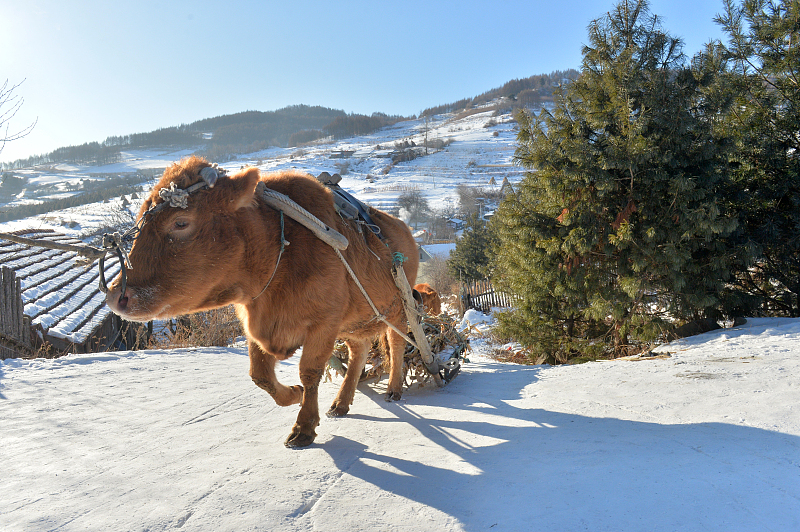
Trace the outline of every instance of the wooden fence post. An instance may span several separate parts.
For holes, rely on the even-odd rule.
[[[24,307],[21,295],[21,281],[17,279],[14,270],[4,266],[0,272],[0,360],[17,357],[23,355],[32,353],[32,348],[30,340],[30,329],[24,316]]]
[[[508,294],[496,290],[489,279],[477,281],[469,281],[462,284],[461,295],[461,299],[465,311],[472,308],[488,313],[492,307],[510,307],[512,299]]]

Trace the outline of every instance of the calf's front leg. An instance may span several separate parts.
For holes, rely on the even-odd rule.
[[[279,406],[287,406],[301,402],[303,395],[303,387],[297,385],[289,387],[282,384],[278,381],[275,372],[276,358],[270,354],[265,352],[251,339],[248,344],[248,351],[250,362],[250,375],[255,384],[260,388],[268,392]]]
[[[303,386],[303,391],[300,411],[291,433],[285,442],[286,446],[291,448],[304,447],[310,445],[316,437],[315,429],[319,424],[320,418],[318,400],[318,390],[325,366],[333,351],[335,340],[335,333],[324,337],[315,336],[309,339],[303,347],[303,352],[299,365],[300,380]]]

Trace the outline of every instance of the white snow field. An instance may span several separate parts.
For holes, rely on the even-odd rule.
[[[800,319],[754,319],[742,327],[713,332],[658,348],[668,358],[598,362],[572,366],[522,366],[497,362],[486,356],[491,346],[480,340],[461,374],[443,390],[430,387],[407,390],[400,402],[386,404],[382,397],[383,382],[361,385],[350,414],[342,419],[323,418],[314,445],[295,451],[282,446],[299,408],[280,408],[249,380],[245,348],[211,348],[76,355],[54,360],[7,360],[0,364],[0,443],[2,450],[0,531],[426,531],[798,531],[800,523]],[[297,384],[296,357],[279,367],[282,382]],[[321,408],[326,411],[341,381],[321,384]]]

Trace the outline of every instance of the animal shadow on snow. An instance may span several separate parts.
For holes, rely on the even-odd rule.
[[[404,423],[418,431],[410,441],[395,441],[398,451],[385,454],[374,452],[359,442],[336,435],[322,446],[340,470],[380,489],[439,510],[457,519],[466,530],[486,530],[499,523],[499,530],[531,529],[529,523],[542,523],[543,515],[557,513],[562,529],[593,527],[591,522],[640,527],[650,515],[685,516],[683,522],[705,523],[712,529],[719,529],[721,515],[737,530],[744,530],[763,508],[785,513],[786,524],[800,520],[800,483],[796,483],[800,437],[724,423],[670,425],[610,418],[595,418],[519,406],[536,404],[536,398],[524,398],[525,387],[537,381],[540,367],[498,365],[489,373],[465,373],[439,393],[411,395],[409,401],[437,406],[440,414],[423,418],[401,402],[389,405],[398,418],[374,420],[377,424]],[[376,401],[382,401],[376,394],[366,394]],[[371,419],[354,413],[353,418]]]

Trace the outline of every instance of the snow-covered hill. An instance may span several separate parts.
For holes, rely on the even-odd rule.
[[[361,385],[348,417],[322,420],[316,443],[303,450],[288,450],[283,445],[298,408],[281,408],[250,382],[245,348],[215,348],[77,355],[55,360],[10,360],[0,363],[0,442],[3,452],[0,486],[0,528],[5,531],[73,530],[322,531],[709,531],[800,531],[800,319],[765,319],[660,347],[665,358],[598,362],[575,366],[520,366],[496,362],[487,356],[490,345],[480,342],[460,376],[444,389],[420,388],[407,391],[400,403],[383,402],[382,383]],[[298,383],[296,358],[280,365],[280,378],[287,383]],[[322,408],[333,400],[339,380],[320,386]]]
[[[447,114],[434,117],[426,124],[424,120],[404,121],[365,136],[326,142],[300,148],[274,148],[238,157],[234,160],[220,163],[228,170],[237,170],[244,165],[254,165],[266,171],[297,169],[316,175],[323,171],[340,173],[345,177],[340,184],[365,202],[384,208],[392,207],[404,191],[419,190],[435,210],[457,205],[456,187],[460,184],[488,187],[492,179],[498,189],[505,178],[514,184],[522,178],[522,169],[513,165],[516,134],[511,114],[495,116],[493,109],[462,117]],[[84,183],[116,175],[124,176],[140,172],[151,176],[181,158],[190,154],[192,150],[172,151],[166,149],[149,151],[136,150],[123,153],[122,162],[101,166],[79,166],[62,164],[44,168],[32,168],[14,171],[14,175],[27,179],[26,189],[12,197],[0,198],[0,208],[77,195]],[[112,211],[118,202],[87,205],[25,219],[0,224],[0,232],[24,228],[55,229],[74,237],[86,236],[101,220],[90,221],[82,219],[83,214],[98,216],[98,212]],[[390,155],[403,143],[414,144],[421,156],[413,160],[394,164]],[[426,134],[430,146],[447,144],[445,148],[430,148],[427,155],[423,156]],[[146,181],[141,184],[149,190],[154,181]],[[129,209],[135,211],[138,204],[134,202]]]
[[[442,115],[426,120],[404,121],[365,136],[326,142],[300,148],[273,148],[222,163],[223,168],[236,172],[244,165],[254,165],[265,171],[296,169],[316,175],[323,171],[340,172],[344,175],[341,185],[362,200],[379,208],[390,209],[397,206],[398,197],[406,191],[419,191],[428,201],[431,208],[439,210],[458,205],[457,187],[462,184],[498,189],[505,178],[514,183],[521,179],[522,169],[512,165],[516,139],[512,117],[508,114],[496,116],[493,109],[464,116]],[[27,180],[26,188],[11,201],[8,206],[41,201],[46,197],[81,194],[87,183],[122,176],[128,179],[138,175],[160,175],[162,169],[192,152],[164,150],[125,152],[123,162],[99,167],[62,165],[46,168],[32,168],[13,172]],[[53,231],[97,245],[96,235],[129,228],[145,194],[139,193],[116,197],[107,202],[91,203],[0,224],[0,232],[25,231]],[[33,275],[21,278],[25,311],[35,322],[46,327],[63,319],[65,314],[54,307],[40,309],[31,297],[38,292],[39,279]],[[400,150],[402,146],[413,146],[419,156],[413,160],[393,163],[390,155]],[[91,332],[108,315],[107,308],[99,312],[83,312],[91,317],[82,327]],[[41,259],[33,255],[25,262],[22,258],[7,265],[19,268]],[[151,178],[138,184],[148,192],[154,182]],[[423,155],[426,135],[430,147],[427,155]],[[102,294],[96,293],[93,297],[102,299]],[[96,269],[86,274],[96,276]]]

